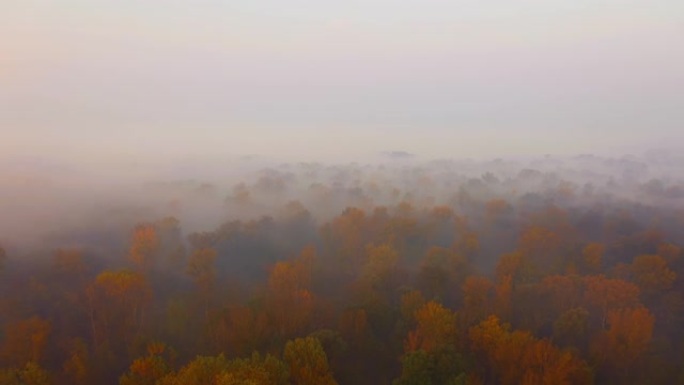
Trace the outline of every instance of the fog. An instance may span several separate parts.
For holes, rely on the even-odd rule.
[[[358,207],[368,211],[379,206],[393,207],[403,202],[420,209],[444,205],[469,210],[462,201],[466,195],[473,205],[499,198],[513,203],[532,195],[543,205],[554,204],[563,207],[588,209],[598,205],[637,205],[674,210],[684,210],[684,177],[681,172],[684,161],[681,151],[659,149],[646,151],[636,155],[610,156],[591,155],[526,157],[482,159],[431,159],[399,150],[387,151],[370,156],[364,161],[342,163],[308,162],[291,163],[255,156],[204,160],[188,159],[166,164],[89,165],[52,162],[48,158],[9,162],[2,165],[2,185],[0,191],[0,238],[7,247],[54,248],[67,245],[93,247],[108,239],[123,242],[136,224],[173,216],[179,220],[185,234],[213,230],[225,222],[283,215],[288,204],[298,201],[321,225],[349,207]]]
[[[500,332],[527,339],[528,345],[510,347],[518,353],[544,343],[552,358],[562,354],[574,364],[562,376],[585,376],[581,383],[667,383],[681,372],[681,353],[661,355],[657,351],[682,352],[684,303],[682,295],[684,214],[684,153],[671,147],[617,155],[578,154],[483,158],[433,158],[403,150],[388,150],[345,162],[294,162],[259,156],[185,158],[174,161],[86,164],[45,158],[17,158],[0,166],[0,309],[0,323],[5,331],[0,341],[0,382],[37,371],[52,384],[94,383],[128,385],[128,378],[143,375],[138,369],[143,356],[165,364],[149,383],[165,385],[164,379],[197,375],[185,369],[212,357],[237,363],[251,354],[252,366],[261,361],[259,354],[275,354],[269,360],[290,360],[292,343],[316,343],[339,384],[397,383],[414,375],[405,370],[413,337],[427,311],[444,315],[449,334],[441,340],[464,355],[476,358],[478,330],[503,321]],[[429,364],[422,369],[425,376],[461,375],[498,376],[521,365],[516,361],[501,367],[468,363],[428,346],[416,353],[447,360],[444,368]],[[622,360],[623,342],[606,345],[606,335],[629,333],[639,333],[639,340],[630,342],[632,370]],[[300,385],[295,369],[283,369],[292,382],[263,382]],[[569,317],[582,329],[563,329]],[[70,365],[78,358],[81,371],[74,372]],[[624,380],[631,371],[634,381]]]
[[[0,11],[0,385],[174,385],[178,384],[347,385],[672,384],[684,378],[684,67],[684,2],[680,0],[435,0],[263,1],[1,0]]]
[[[200,5],[122,2],[115,6],[101,2],[5,1],[0,7],[0,33],[11,38],[0,41],[0,180],[2,191],[0,238],[12,243],[47,238],[88,223],[136,222],[148,216],[177,215],[187,231],[209,228],[231,217],[260,216],[291,200],[300,200],[317,216],[331,215],[360,200],[385,204],[407,197],[420,201],[446,202],[465,181],[489,172],[505,181],[527,167],[553,173],[581,186],[591,180],[600,191],[612,176],[613,194],[635,197],[638,185],[652,179],[678,183],[677,161],[658,153],[643,155],[648,149],[665,147],[676,158],[678,143],[684,142],[682,94],[684,87],[684,28],[680,1],[660,0],[646,7],[639,1],[586,1],[462,2],[368,1],[326,5],[304,0],[291,4],[205,1]],[[225,201],[242,184],[254,196],[247,206]],[[416,191],[419,178],[434,179],[430,189]],[[266,195],[272,179],[285,190]],[[380,182],[387,184],[370,193],[368,184]],[[385,190],[399,188],[399,196],[389,197]],[[578,154],[598,154],[598,158],[574,158]],[[435,159],[457,160],[453,163],[434,163]],[[328,189],[328,201],[316,201]]]

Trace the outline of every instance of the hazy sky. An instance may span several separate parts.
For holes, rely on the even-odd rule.
[[[636,144],[684,142],[684,1],[680,0],[289,0],[198,0],[194,1],[154,0],[0,0],[0,154],[31,157],[37,154],[79,161],[252,154],[265,154],[305,160],[363,155],[386,150],[403,150],[427,156],[462,156],[585,152]]]

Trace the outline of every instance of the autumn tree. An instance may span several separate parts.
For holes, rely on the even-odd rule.
[[[528,256],[527,256],[522,252],[518,250],[512,252],[503,254],[497,262],[495,269],[496,277],[500,280],[506,276],[510,276],[512,280],[512,284],[526,284],[534,282],[541,278],[538,267],[533,264]]]
[[[633,284],[624,280],[607,278],[602,275],[597,276],[587,276],[583,278],[584,288],[584,302],[588,305],[587,309],[600,318],[600,323],[603,327],[606,324],[609,311],[614,310],[632,307],[638,305],[640,292],[639,288]]]
[[[242,305],[234,305],[228,307],[221,312],[214,329],[214,340],[219,350],[231,353],[236,355],[245,354],[256,349],[261,339],[260,332],[263,327],[269,327],[263,320],[264,315],[260,321],[257,313],[250,306]]]
[[[218,385],[218,381],[226,372],[228,368],[228,361],[223,354],[218,356],[199,356],[183,367],[176,372],[169,373],[155,383],[158,385]]]
[[[586,270],[593,273],[597,273],[601,270],[602,264],[603,256],[605,252],[605,246],[600,243],[590,243],[584,247],[582,251],[583,261],[582,261]]]
[[[367,225],[367,217],[365,212],[358,208],[347,208],[343,213],[321,228],[321,236],[324,241],[327,248],[331,254],[336,256],[336,260],[341,270],[352,274],[356,272],[359,266],[362,265],[363,251],[368,240],[366,231]]]
[[[283,358],[289,367],[292,381],[294,385],[335,385],[337,384],[330,371],[327,356],[319,340],[313,337],[305,337],[296,339],[287,343],[283,353]]]
[[[546,301],[541,310],[547,309],[547,314],[549,319],[554,319],[567,310],[581,306],[583,303],[583,283],[581,277],[574,275],[551,275],[544,278],[540,284],[539,290],[544,294]]]
[[[6,324],[3,331],[4,338],[0,347],[0,356],[4,362],[11,366],[20,367],[30,362],[39,363],[43,362],[45,352],[52,329],[50,321],[34,316],[29,318]]]
[[[401,359],[402,369],[400,377],[393,381],[393,385],[467,385],[466,376],[463,371],[463,363],[461,357],[453,352],[449,355],[437,355],[428,353],[422,350],[418,350],[404,354]]]
[[[498,280],[494,289],[495,294],[494,305],[494,310],[501,318],[506,319],[511,316],[513,304],[513,283],[511,275],[505,275]]]
[[[458,237],[453,246],[455,250],[464,255],[471,260],[475,259],[479,252],[481,247],[480,243],[480,239],[479,235],[474,231],[469,229],[460,233]]]
[[[616,309],[608,312],[607,321],[607,329],[594,339],[592,349],[593,357],[600,365],[602,375],[611,378],[619,383],[631,383],[640,379],[632,377],[639,371],[639,360],[646,352],[651,342],[655,318],[646,307],[635,307],[637,308]]]
[[[251,357],[242,359],[235,359],[228,362],[227,369],[219,375],[216,381],[216,385],[243,385],[247,384],[254,385],[290,385],[290,376],[288,368],[286,364],[272,355],[263,356],[255,352]]]
[[[589,320],[589,313],[585,308],[577,307],[568,310],[564,312],[554,321],[553,328],[553,340],[557,345],[567,347],[574,347],[582,351],[586,351],[589,338],[590,329]]]
[[[414,327],[416,323],[415,316],[416,312],[426,304],[426,301],[421,291],[417,290],[411,290],[401,295],[400,311],[402,316],[402,319],[406,325],[412,328]]]
[[[562,351],[555,347],[548,339],[535,340],[525,351],[520,365],[526,369],[520,383],[526,385],[552,385],[559,384],[568,385],[593,384],[593,379],[592,374],[588,365],[573,353],[569,351]]]
[[[494,295],[494,284],[487,278],[479,276],[469,276],[464,282],[462,287],[464,304],[462,314],[465,325],[472,325],[485,318],[491,313],[493,307]]]
[[[631,270],[634,281],[643,291],[650,293],[661,292],[669,289],[672,285],[676,278],[676,273],[669,268],[666,259],[659,255],[641,255],[634,258],[631,266]]]
[[[418,273],[417,282],[418,286],[427,297],[453,304],[457,297],[458,289],[469,272],[468,264],[466,259],[451,249],[438,247],[432,247],[426,253],[421,262]]]
[[[99,274],[87,289],[92,334],[95,345],[105,344],[110,347],[120,346],[130,348],[136,337],[140,335],[145,324],[146,318],[145,311],[152,298],[152,292],[145,277],[139,273],[125,270],[105,271]]]
[[[427,215],[425,227],[426,240],[428,245],[432,245],[436,247],[448,247],[454,243],[454,229],[455,214],[452,208],[448,206],[436,206],[431,208]]]
[[[77,385],[86,385],[92,383],[92,366],[90,353],[85,341],[79,338],[73,338],[68,344],[66,352],[66,358],[62,366],[62,375],[70,384]]]
[[[405,341],[405,354],[401,357],[402,369],[402,375],[393,383],[402,385],[417,384],[459,384],[464,380],[462,360],[457,348],[457,319],[454,313],[437,302],[430,301],[415,311],[414,315],[416,324],[415,329],[409,332]]]
[[[205,317],[208,318],[211,299],[216,283],[216,266],[215,266],[217,254],[215,250],[210,248],[203,248],[194,251],[188,262],[187,269],[187,273],[193,280],[198,290],[200,299],[204,304],[204,309]]]
[[[33,362],[29,362],[19,369],[0,369],[0,384],[7,385],[52,385],[52,380],[48,372],[42,368],[37,364]]]
[[[497,316],[490,316],[469,330],[469,342],[483,376],[484,382],[498,382],[503,385],[516,383],[521,381],[524,374],[524,369],[518,363],[526,346],[533,340],[529,334],[523,332],[511,333],[509,324],[501,324]]]
[[[228,360],[223,354],[216,356],[199,356],[175,372],[169,373],[154,383],[158,385],[290,385],[290,376],[288,367],[284,362],[271,355],[261,355],[255,352],[250,357]]]
[[[306,247],[294,261],[280,261],[275,263],[269,274],[265,310],[269,316],[278,336],[288,338],[302,331],[307,327],[312,315],[314,304],[314,299],[311,290],[311,276],[312,268],[316,258],[315,251],[312,247]]]
[[[385,224],[384,229],[374,241],[380,243],[391,245],[406,260],[412,260],[419,257],[423,249],[424,245],[422,241],[425,238],[415,214],[415,208],[409,201],[402,201],[394,209],[393,215],[390,216]]]
[[[396,291],[399,280],[400,269],[399,268],[399,255],[396,249],[392,246],[388,244],[383,244],[379,245],[368,245],[366,248],[366,261],[362,268],[361,274],[359,278],[359,284],[363,293],[372,299],[382,301],[391,301]]]
[[[518,248],[522,255],[523,260],[531,265],[528,274],[528,279],[533,281],[546,274],[559,270],[562,262],[562,239],[557,233],[547,228],[540,226],[530,226],[522,232],[519,241]]]
[[[368,317],[366,310],[362,308],[350,308],[343,311],[339,318],[338,327],[343,338],[355,346],[359,346],[370,341],[370,333]]]
[[[500,323],[498,317],[492,316],[470,329],[469,333],[472,349],[487,365],[483,373],[484,378],[505,385],[523,384],[530,385],[544,385],[563,384],[568,385],[592,383],[591,373],[586,363],[569,351],[563,351],[554,346],[551,342],[545,339],[537,339],[528,332],[518,331],[511,331],[510,325]],[[486,368],[491,368],[492,372],[488,372]]]
[[[119,385],[154,385],[171,371],[171,366],[175,353],[162,343],[150,343],[147,347],[147,355],[137,359],[131,364],[127,372],[120,378]]]
[[[409,351],[422,350],[428,353],[447,348],[456,344],[456,315],[451,311],[445,308],[440,304],[431,300],[415,312],[416,328],[408,334],[405,344],[405,350]]]
[[[131,242],[128,255],[129,259],[136,267],[140,271],[147,272],[155,265],[159,246],[159,239],[157,231],[154,225],[145,223],[137,225],[133,231],[131,238]]]

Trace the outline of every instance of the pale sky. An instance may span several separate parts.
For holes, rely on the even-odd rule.
[[[0,154],[21,157],[43,156],[78,161],[257,154],[303,160],[355,157],[390,150],[402,150],[430,157],[592,152],[622,146],[684,143],[684,0],[354,0],[338,1],[314,0],[190,0],[1,0],[0,5]]]

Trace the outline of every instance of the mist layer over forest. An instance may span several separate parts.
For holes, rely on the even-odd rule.
[[[637,155],[612,156],[585,155],[479,160],[425,160],[400,151],[383,153],[380,161],[347,163],[280,163],[249,156],[207,165],[147,169],[132,165],[117,172],[33,162],[4,164],[0,196],[0,384],[396,384],[671,384],[684,379],[684,282],[684,158],[680,152],[660,150]]]
[[[126,232],[138,222],[171,216],[180,220],[185,233],[210,230],[227,221],[281,215],[288,204],[297,202],[305,207],[319,224],[329,220],[350,206],[370,210],[377,206],[395,206],[405,201],[419,208],[441,205],[464,206],[464,199],[485,202],[492,199],[505,199],[514,205],[526,201],[537,205],[554,204],[566,207],[593,207],[599,204],[639,204],[662,208],[682,206],[682,179],[680,171],[684,161],[680,151],[671,150],[651,150],[639,155],[605,156],[590,155],[493,158],[489,160],[455,159],[422,160],[414,155],[403,151],[385,152],[372,161],[337,163],[300,162],[278,162],[255,156],[238,157],[214,161],[192,159],[151,166],[132,163],[108,168],[44,160],[6,161],[0,168],[3,176],[0,194],[0,240],[8,247],[14,244],[38,247],[44,242],[50,247],[60,246],[56,242],[85,246],[93,243],[91,238],[99,233],[113,238]],[[467,212],[473,208],[459,207]]]
[[[684,97],[684,0],[506,0],[196,1],[0,0],[0,385],[459,385],[684,384]]]

